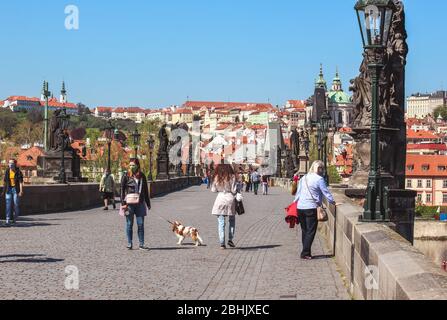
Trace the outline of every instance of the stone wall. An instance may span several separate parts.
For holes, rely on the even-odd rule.
[[[447,273],[414,247],[405,239],[393,230],[393,224],[365,223],[359,223],[359,217],[364,209],[357,205],[349,198],[344,195],[344,189],[332,189],[338,208],[330,207],[329,221],[325,223],[320,223],[319,230],[334,255],[342,274],[346,277],[350,292],[356,299],[365,300],[426,300],[447,299]],[[287,182],[276,180],[275,185],[287,185]]]
[[[414,246],[419,250],[432,259],[436,264],[441,266],[443,261],[447,261],[447,222],[434,221],[430,221],[416,220],[415,227],[414,242]]]
[[[25,186],[25,194],[21,201],[20,207],[22,216],[81,210],[99,206],[103,203],[99,189],[99,184],[91,183],[83,184],[59,185],[35,185]],[[197,177],[178,178],[165,181],[158,181],[150,183],[151,197],[155,197],[172,192],[180,190],[192,185],[200,185],[201,179]],[[3,197],[0,200],[0,219],[5,220],[5,201]],[[3,190],[0,186],[0,195]]]

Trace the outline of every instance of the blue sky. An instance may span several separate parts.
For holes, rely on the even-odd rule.
[[[90,107],[101,105],[116,105],[158,107],[182,103],[188,98],[195,100],[266,102],[283,105],[287,99],[305,99],[313,93],[313,83],[319,71],[320,62],[324,64],[326,81],[331,82],[337,65],[347,91],[348,80],[356,76],[361,60],[362,47],[352,0],[327,0],[313,1],[291,0],[130,0],[126,1],[86,0],[69,1],[59,0],[29,1],[0,1],[0,34],[1,38],[0,61],[0,99],[13,95],[39,96],[43,79],[48,80],[55,96],[59,96],[62,79],[66,81],[70,101],[86,103]],[[447,0],[405,0],[410,49],[407,71],[407,94],[419,91],[424,92],[447,87],[447,69],[444,57],[447,53],[446,28],[443,15],[447,12]],[[77,5],[80,11],[80,30],[66,31],[64,7],[70,4]]]

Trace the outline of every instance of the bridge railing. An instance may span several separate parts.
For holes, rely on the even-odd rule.
[[[364,209],[346,196],[343,189],[332,188],[338,207],[329,206],[329,221],[325,223],[320,223],[319,229],[320,233],[325,240],[347,282],[350,292],[356,299],[369,300],[447,300],[447,273],[442,270],[404,238],[395,231],[395,225],[379,223],[359,223],[359,217]],[[277,186],[285,187],[290,192],[290,182],[279,179],[274,179]]]
[[[25,187],[24,195],[20,202],[21,216],[27,216],[32,215],[84,210],[102,205],[103,203],[101,195],[99,191],[99,184],[95,183],[78,183],[80,184],[60,185],[29,185]],[[182,177],[164,181],[157,181],[150,183],[151,198],[177,191],[192,185],[197,185],[201,183],[201,178],[197,177]],[[0,197],[0,219],[5,220],[5,197]],[[0,195],[3,190],[0,186]]]

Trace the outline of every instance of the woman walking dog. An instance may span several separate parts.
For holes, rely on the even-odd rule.
[[[312,259],[311,249],[316,233],[318,225],[317,208],[322,206],[323,196],[331,203],[335,205],[335,201],[327,186],[326,182],[323,177],[324,171],[324,163],[321,161],[315,161],[310,169],[309,173],[299,180],[298,188],[295,199],[299,214],[299,219],[302,230],[302,236],[303,250],[301,254],[301,259],[310,260]]]
[[[217,168],[212,187],[212,192],[218,193],[212,212],[212,214],[218,217],[218,229],[221,249],[226,249],[226,245],[225,241],[226,237],[226,217],[229,217],[229,238],[228,245],[234,249],[235,245],[233,241],[235,233],[236,213],[236,209],[235,198],[238,191],[237,179],[234,171],[231,165],[227,164],[220,164]]]

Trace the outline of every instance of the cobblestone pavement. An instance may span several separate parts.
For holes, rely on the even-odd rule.
[[[273,188],[269,196],[243,194],[247,213],[237,218],[236,241],[237,249],[219,250],[217,230],[217,219],[210,214],[215,196],[203,186],[191,188],[153,200],[151,212],[145,223],[146,244],[152,249],[148,252],[126,250],[124,219],[114,210],[106,212],[99,209],[78,212],[36,216],[22,218],[15,228],[0,228],[0,299],[171,299],[186,300],[209,299],[293,299],[297,300],[350,299],[332,258],[305,261],[299,260],[300,240],[300,230],[288,228],[284,220],[284,209],[293,199],[280,189]],[[176,239],[168,224],[157,216],[179,221],[198,228],[207,246],[195,248],[189,239],[182,248],[176,245]],[[76,266],[79,271],[79,290],[65,290],[66,266]],[[312,254],[326,256],[322,240],[317,237]]]

